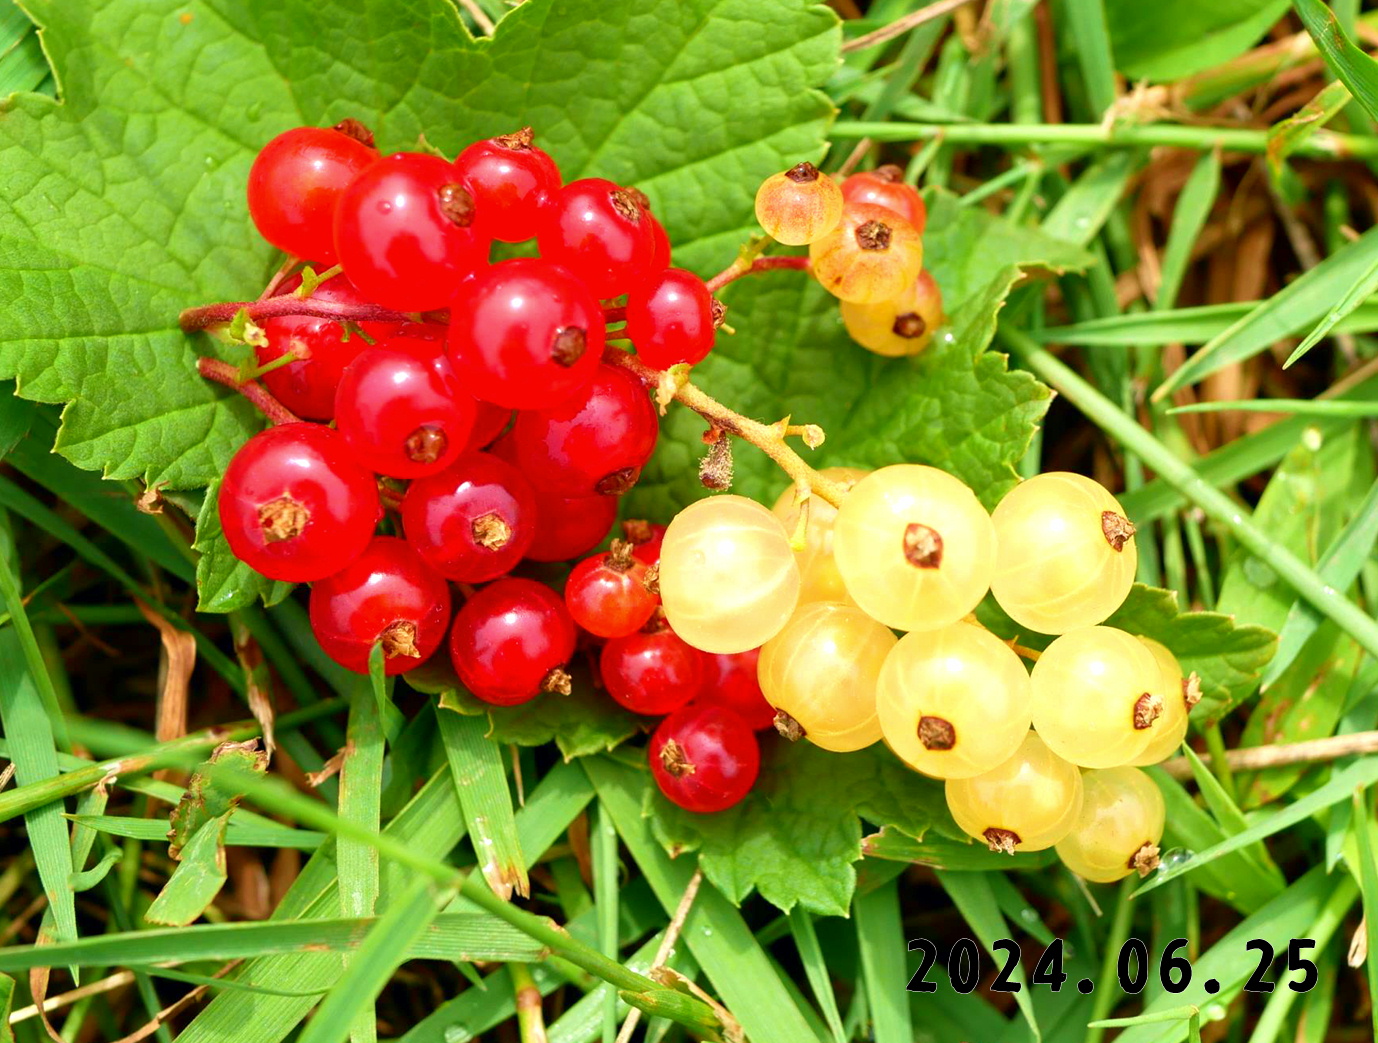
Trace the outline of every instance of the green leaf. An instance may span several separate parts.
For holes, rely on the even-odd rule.
[[[698,815],[677,808],[657,792],[652,800],[654,833],[672,855],[696,850],[705,875],[732,901],[739,903],[754,890],[786,912],[797,904],[826,915],[847,915],[856,881],[855,863],[862,857],[862,820],[892,826],[913,837],[921,837],[936,823],[955,833],[947,815],[941,784],[912,771],[880,744],[845,756],[824,751],[805,741],[790,744],[769,735],[763,744],[761,778],[741,804],[712,816]]]
[[[897,989],[895,985],[904,980],[907,957],[906,940],[902,923],[898,880],[893,880],[871,892],[855,896],[852,909],[872,1028],[872,1038],[878,1043],[907,1043],[914,1038],[908,994]]]
[[[467,715],[487,715],[490,723],[486,735],[493,743],[539,746],[554,740],[566,760],[611,750],[644,728],[645,720],[616,705],[603,693],[595,690],[587,677],[576,671],[571,695],[544,694],[529,702],[515,707],[495,707],[479,700],[450,680],[435,688],[425,684],[421,690],[440,692],[440,707]],[[419,683],[408,678],[414,687]]]
[[[1351,40],[1328,7],[1319,0],[1293,0],[1292,5],[1330,68],[1372,118],[1378,119],[1378,63]]]
[[[214,765],[233,763],[244,771],[259,775],[266,773],[268,758],[257,738],[243,742],[225,742],[215,748],[208,759],[194,772],[185,792],[170,815],[170,829],[167,836],[170,841],[169,856],[175,860],[179,858],[181,849],[210,822],[219,822],[222,836],[229,816],[239,804],[244,794],[226,790],[217,777],[212,777],[209,769]]]
[[[36,411],[34,406],[17,397],[9,384],[0,383],[0,460],[4,459],[10,452],[28,433]]]
[[[279,603],[294,589],[294,584],[270,580],[236,558],[223,535],[217,505],[219,482],[217,477],[206,491],[196,525],[196,536],[193,548],[199,555],[196,566],[197,608],[203,612],[227,613],[248,607],[261,600],[269,606]]]
[[[485,727],[483,720],[442,710],[437,711],[437,720],[457,793],[476,852],[480,854],[480,869],[495,893],[509,898],[514,889],[523,896],[530,894],[527,869],[515,824],[511,797],[499,745],[484,737]]]
[[[180,860],[172,875],[146,911],[145,918],[149,923],[173,926],[185,926],[197,919],[214,900],[226,881],[227,875],[223,842],[229,816],[227,812],[198,826],[180,850]]]
[[[839,320],[837,302],[812,281],[791,273],[770,273],[741,280],[722,292],[736,336],[720,336],[712,356],[694,368],[695,382],[745,415],[772,420],[791,414],[796,422],[820,424],[827,436],[826,444],[808,456],[810,464],[873,467],[912,460],[942,467],[970,484],[990,506],[1015,483],[1015,469],[1048,405],[1048,390],[1026,373],[1009,370],[1004,355],[985,351],[994,331],[996,314],[1023,269],[1074,270],[1091,263],[1081,248],[993,216],[979,207],[962,207],[955,196],[938,191],[928,195],[929,215],[925,236],[925,264],[942,289],[949,325],[923,354],[910,359],[883,359],[855,347]],[[702,453],[703,421],[687,409],[671,408],[657,453],[628,498],[632,514],[664,519],[706,492],[697,480],[696,460]],[[774,463],[748,445],[735,447],[734,491],[770,503],[787,483]]]
[[[1173,0],[1147,5],[1127,0],[1107,0],[1105,7],[1118,69],[1134,79],[1172,80],[1218,65],[1248,50],[1287,9],[1287,0],[1214,0],[1206,4],[1185,0]]]
[[[1353,97],[1343,83],[1337,81],[1327,85],[1299,111],[1269,128],[1267,136],[1267,159],[1274,177],[1281,176],[1287,157],[1303,142],[1343,109]]]

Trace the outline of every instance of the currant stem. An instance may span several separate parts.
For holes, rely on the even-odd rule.
[[[776,270],[791,270],[804,271],[808,269],[809,261],[806,256],[781,256],[777,257],[757,257],[748,264],[740,258],[705,283],[710,293],[715,293],[723,287],[747,275]]]
[[[743,416],[727,408],[686,380],[675,384],[673,398],[694,410],[713,427],[753,444],[764,452],[798,485],[805,486],[812,492],[834,506],[840,506],[847,490],[844,486],[825,477],[809,465],[787,444],[781,425],[767,425]],[[662,387],[664,374],[647,366],[631,355],[614,347],[604,350],[604,362],[624,369],[636,376],[648,388],[654,391]]]
[[[222,361],[202,356],[198,361],[197,367],[200,374],[205,378],[237,391],[252,403],[274,424],[301,422],[300,418],[285,407],[265,388],[255,381],[240,381],[238,367]]]
[[[359,322],[365,321],[398,322],[410,321],[409,315],[365,304],[352,304],[297,297],[293,292],[251,302],[225,302],[186,309],[179,316],[180,327],[186,332],[193,332],[232,321],[242,309],[253,322],[288,315],[300,315]]]

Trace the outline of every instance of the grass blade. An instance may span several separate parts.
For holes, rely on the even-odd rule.
[[[846,1043],[840,1014],[825,958],[817,938],[812,915],[800,906],[796,906],[788,915],[790,929],[814,997],[833,1036],[835,1043]]]
[[[517,835],[511,797],[500,749],[497,744],[485,737],[488,721],[486,716],[471,717],[438,707],[436,714],[441,736],[460,803],[479,862],[480,869],[496,895],[509,899],[514,889],[522,896],[529,895],[529,883],[521,846]]]
[[[872,1023],[872,1037],[876,1043],[909,1043],[913,1037],[909,998],[900,986],[906,980],[905,967],[907,947],[901,919],[897,878],[868,892],[858,891],[853,900],[853,912],[864,981]]]
[[[1175,407],[1167,411],[1170,415],[1183,413],[1238,412],[1288,413],[1300,416],[1335,417],[1350,419],[1363,419],[1378,417],[1378,405],[1368,402],[1320,399],[1253,399],[1245,400],[1201,402]]]
[[[1329,67],[1373,118],[1378,119],[1378,63],[1357,47],[1345,32],[1331,11],[1319,0],[1293,0],[1293,6],[1309,34]]]
[[[1174,210],[1162,262],[1158,291],[1154,303],[1155,310],[1160,312],[1173,307],[1190,262],[1192,251],[1218,195],[1221,181],[1221,160],[1219,150],[1211,149],[1199,158],[1180,195]]]
[[[1369,269],[1349,290],[1320,321],[1289,356],[1283,365],[1284,369],[1289,368],[1305,355],[1345,317],[1353,311],[1378,289],[1378,260]]]
[[[281,848],[301,850],[313,850],[319,847],[326,837],[322,833],[297,829],[272,823],[242,822],[238,813],[230,819],[224,842],[226,846]],[[155,842],[167,842],[167,822],[129,816],[88,815],[79,814],[66,816],[72,823],[110,835]]]
[[[982,873],[940,871],[936,874],[944,889],[986,950],[999,964],[1003,964],[1004,955],[992,949],[993,944],[1010,933],[988,878]],[[1010,976],[1012,980],[1022,986],[1013,996],[1035,1039],[1042,1038],[1022,968],[1016,965]]]
[[[598,949],[612,960],[619,957],[619,875],[617,832],[606,805],[600,800],[595,809],[590,830],[590,842],[594,892],[598,929]],[[608,990],[604,1002],[602,1028],[603,1043],[613,1043],[617,1034],[617,996]]]
[[[1378,996],[1378,842],[1375,838],[1374,817],[1363,794],[1356,793],[1353,798],[1353,827],[1357,841],[1359,870],[1358,875],[1363,901],[1366,950],[1365,968],[1370,996]],[[1378,1040],[1378,1004],[1369,1004],[1375,1036]]]

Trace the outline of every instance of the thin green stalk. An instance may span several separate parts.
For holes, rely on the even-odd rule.
[[[620,951],[619,940],[618,847],[616,830],[609,814],[600,802],[595,808],[592,818],[591,838],[593,872],[598,931],[598,947],[602,954],[616,960]],[[617,997],[610,989],[605,998],[602,1023],[602,1043],[614,1043],[617,1033]]]
[[[1091,1020],[1084,1038],[1084,1043],[1099,1043],[1104,1034],[1104,1025],[1102,1021],[1113,1006],[1118,991],[1107,985],[1116,981],[1119,953],[1129,935],[1133,909],[1129,898],[1131,887],[1130,881],[1124,881],[1117,891],[1114,915],[1106,940],[1099,980],[1108,986],[1098,990],[1093,1003]]]
[[[1212,724],[1204,730],[1208,751],[1211,756],[1211,765],[1220,784],[1233,802],[1238,803],[1238,793],[1233,774],[1228,764],[1226,744],[1218,722]]]
[[[1304,416],[1325,416],[1361,419],[1378,418],[1378,403],[1322,399],[1253,399],[1201,402],[1175,407],[1168,410],[1169,415],[1186,413],[1237,412],[1287,413]]]
[[[528,966],[523,963],[509,963],[507,967],[512,980],[520,1043],[547,1043],[547,1036],[542,1007],[542,996]]]
[[[867,137],[879,142],[901,142],[940,139],[944,145],[988,145],[1014,147],[1053,145],[1133,147],[1167,146],[1203,150],[1219,147],[1225,151],[1265,154],[1267,147],[1267,132],[1262,130],[1159,124],[1103,126],[1099,124],[944,124],[890,121],[892,122],[844,121],[834,124],[834,133],[856,138]],[[1316,158],[1378,159],[1378,139],[1320,130],[1297,148],[1294,155]]]
[[[1213,611],[1216,601],[1216,593],[1213,575],[1207,555],[1204,538],[1200,524],[1193,511],[1189,510],[1182,515],[1182,525],[1193,561],[1197,583],[1197,598],[1205,610]]]
[[[1015,353],[1024,365],[1078,407],[1086,416],[1136,454],[1165,481],[1233,535],[1242,544],[1269,564],[1301,597],[1343,629],[1371,654],[1378,655],[1378,623],[1358,606],[1322,581],[1316,572],[1254,525],[1241,505],[1204,481],[1194,470],[1071,369],[1026,334],[1011,328],[1001,328],[999,335],[1003,343]]]

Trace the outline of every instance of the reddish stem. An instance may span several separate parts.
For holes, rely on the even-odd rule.
[[[809,268],[808,256],[757,257],[747,268],[736,262],[707,281],[706,285],[711,293],[715,293],[724,286],[747,275],[782,269],[805,271]]]
[[[604,319],[606,324],[610,324],[625,321],[626,315],[626,310],[625,306],[619,306],[615,307],[605,307],[603,310]]]
[[[235,390],[251,402],[274,424],[302,422],[299,418],[284,406],[257,381],[240,382],[238,368],[226,362],[202,356],[198,361],[198,371],[205,378]]]
[[[298,297],[293,292],[253,302],[228,302],[206,305],[188,309],[181,313],[179,320],[182,330],[192,332],[232,321],[241,309],[255,322],[286,315],[301,315],[351,321],[407,322],[409,315],[366,304],[351,304]]]

